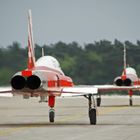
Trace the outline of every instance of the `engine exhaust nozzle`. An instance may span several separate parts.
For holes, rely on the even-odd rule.
[[[19,75],[14,76],[11,80],[11,84],[12,88],[16,89],[17,90],[23,89],[24,88],[26,83],[25,78]]]
[[[119,79],[116,80],[115,83],[117,86],[122,86],[123,84],[123,80],[119,78]]]
[[[124,86],[131,86],[132,82],[129,78],[125,79],[123,82]]]
[[[33,90],[38,89],[41,85],[41,81],[39,77],[35,75],[31,75],[33,76],[29,76],[27,79],[27,87]]]

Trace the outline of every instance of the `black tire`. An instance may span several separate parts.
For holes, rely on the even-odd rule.
[[[131,98],[129,101],[130,106],[133,106],[133,102]]]
[[[89,117],[91,126],[92,125],[96,125],[96,109],[92,108],[89,110]]]
[[[55,113],[54,110],[50,110],[49,114],[49,118],[50,122],[54,122]]]
[[[96,101],[97,99],[97,106],[100,107],[101,103],[101,98],[97,98]]]

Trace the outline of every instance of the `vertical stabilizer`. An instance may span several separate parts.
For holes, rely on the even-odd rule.
[[[35,67],[35,60],[34,45],[33,36],[32,23],[32,19],[31,10],[29,10],[28,13],[28,69],[31,69]]]
[[[126,75],[126,48],[124,44],[124,75]]]

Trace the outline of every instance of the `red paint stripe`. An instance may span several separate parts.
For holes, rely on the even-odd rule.
[[[121,78],[122,80],[126,80],[127,76],[126,78],[126,75],[122,75]]]
[[[28,77],[32,75],[32,71],[28,70],[23,70],[22,72],[22,76]]]

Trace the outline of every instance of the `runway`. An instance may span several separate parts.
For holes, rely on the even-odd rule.
[[[0,100],[0,140],[57,140],[61,139],[62,140],[116,140],[139,140],[140,136],[140,98],[135,98],[133,107],[128,107],[128,98],[121,98],[113,97],[109,98],[107,97],[102,99],[102,106],[98,108],[98,112],[97,125],[89,125],[88,112],[88,101],[84,98],[58,98],[56,101],[56,105],[55,109],[56,111],[55,124],[49,124],[48,113],[49,109],[48,108],[47,103],[38,103],[38,99],[32,98],[28,100],[22,99],[22,97],[18,97],[8,98],[1,97]]]

